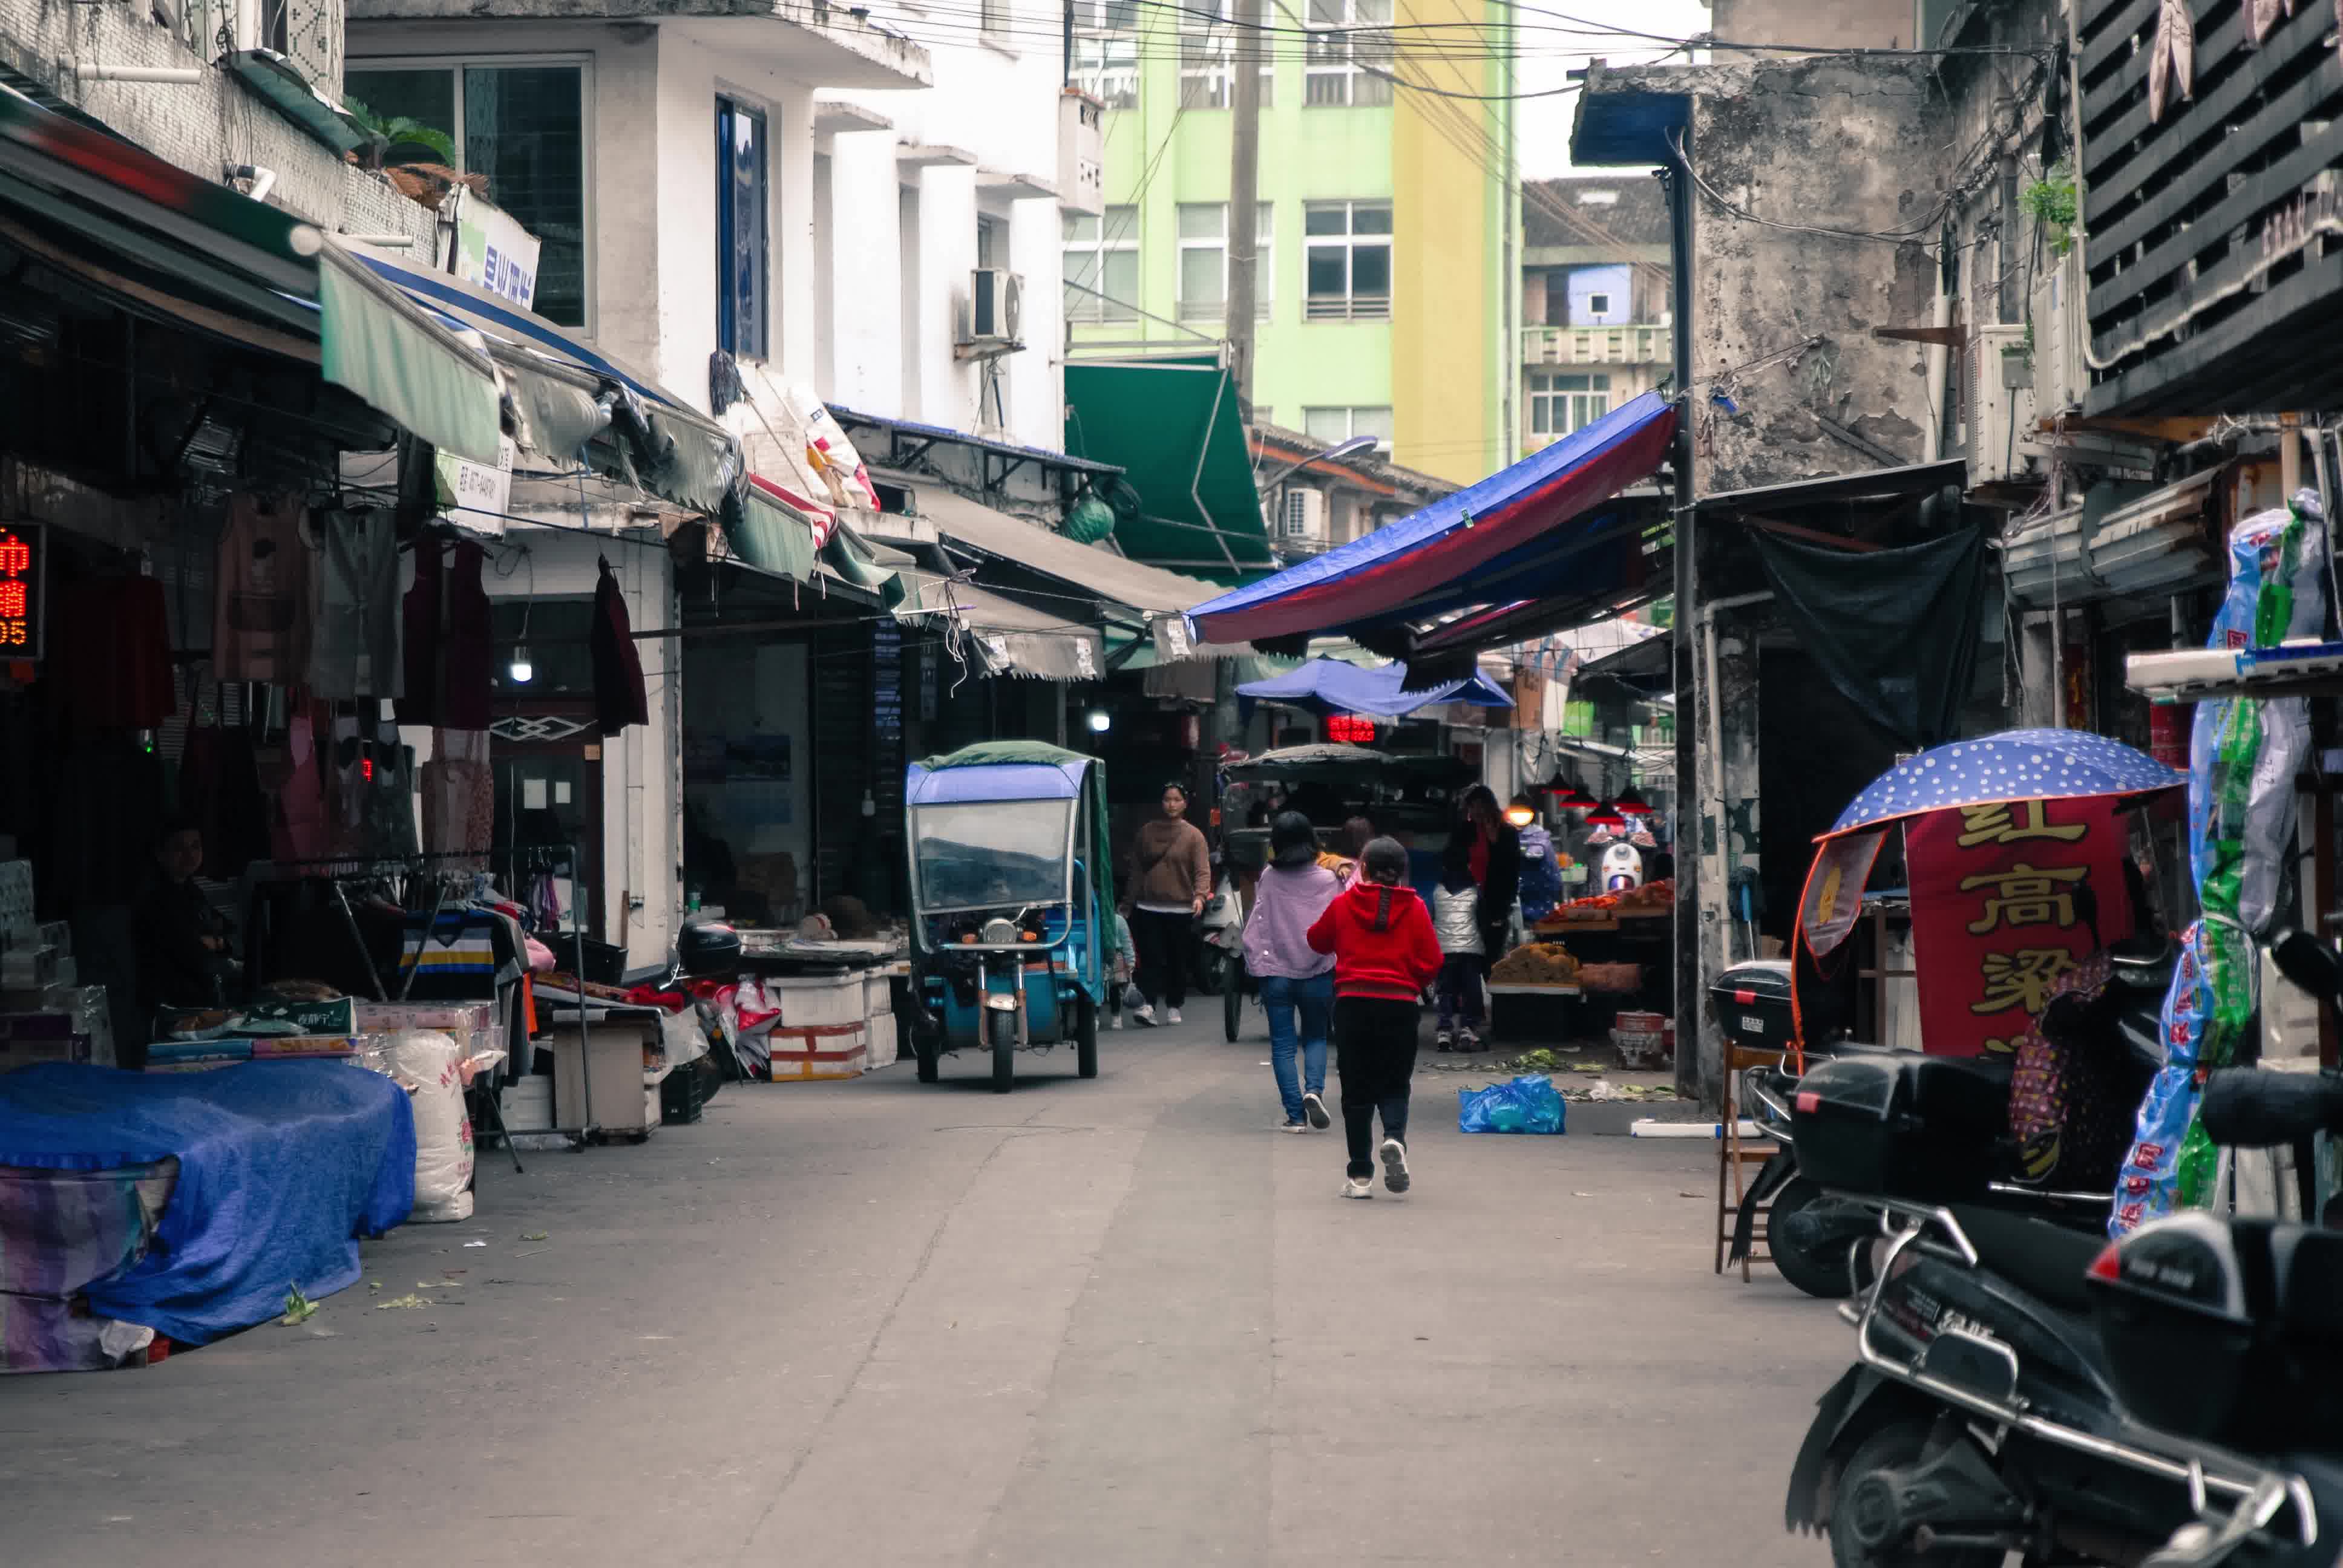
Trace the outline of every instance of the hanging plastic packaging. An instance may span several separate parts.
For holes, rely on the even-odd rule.
[[[2202,1073],[2234,1064],[2249,1034],[2258,995],[2258,939],[2271,923],[2295,828],[2296,779],[2310,745],[2308,699],[2238,698],[2200,702],[2192,731],[2189,794],[2191,861],[2202,917],[2187,930],[2161,1018],[2167,1058],[2141,1102],[2133,1144],[2120,1173],[2108,1230],[2119,1237],[2144,1221],[2210,1200],[2217,1153],[2196,1116]],[[2265,648],[2319,634],[2326,618],[2324,515],[2316,492],[2303,489],[2288,507],[2258,513],[2236,525],[2229,536],[2230,586],[2207,641],[2214,648]]]

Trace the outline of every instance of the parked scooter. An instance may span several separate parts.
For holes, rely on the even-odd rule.
[[[2197,1213],[2146,1227],[2111,1248],[2084,1234],[1978,1204],[1986,1171],[1962,1153],[1998,1110],[1990,1080],[1958,1061],[1909,1059],[1829,1063],[1808,1075],[1795,1101],[1800,1167],[1833,1191],[1854,1191],[1888,1212],[1891,1232],[1878,1281],[1844,1312],[1857,1328],[1857,1362],[1825,1397],[1792,1474],[1785,1523],[1827,1533],[1839,1568],[1986,1568],[2015,1550],[2030,1564],[2089,1563],[2175,1568],[2253,1563],[2332,1567],[2343,1539],[2343,1234]],[[2294,1142],[2316,1131],[2343,1131],[2343,1081],[2247,1070],[2213,1075],[2203,1101],[2206,1130],[2224,1146]],[[2279,949],[2289,975],[2308,963],[2302,944],[2320,947],[2324,996],[2343,996],[2343,958],[2299,935]]]
[[[1799,1174],[1791,1108],[1800,1091],[1800,1075],[1786,1064],[1749,1069],[1743,1076],[1741,1103],[1778,1151],[1760,1170],[1741,1209],[1731,1257],[1737,1261],[1750,1248],[1758,1206],[1767,1204],[1766,1250],[1785,1279],[1811,1295],[1842,1300],[1868,1287],[1879,1227],[1879,1205],[1841,1194],[1826,1194],[1819,1183]],[[2164,1060],[2159,1010],[2174,960],[2160,942],[2151,953],[2115,953],[2107,992],[2094,1000],[2073,993],[2052,1000],[2039,1027],[2076,1059],[2093,1062],[2115,1081],[2100,1100],[2103,1114],[2117,1120],[2116,1147],[2146,1084]],[[2097,1234],[2103,1232],[2111,1201],[2113,1180],[2048,1187],[2022,1178],[2021,1152],[2006,1136],[2010,1063],[1978,1059],[1971,1070],[1998,1087],[1998,1124],[1980,1131],[1986,1139],[1987,1180],[1976,1202]],[[1843,1058],[1911,1060],[1916,1052],[1842,1040],[1808,1054],[1809,1070]]]

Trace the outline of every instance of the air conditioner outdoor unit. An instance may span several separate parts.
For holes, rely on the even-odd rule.
[[[2031,386],[2010,387],[2006,381],[2023,374],[2025,327],[2022,324],[1980,327],[1968,353],[1968,482],[1972,487],[1999,483],[2029,476],[2032,461],[2024,449],[2033,439],[2036,421],[2035,394]],[[2013,362],[2011,369],[2005,371],[2005,355]]]
[[[1323,492],[1305,487],[1295,487],[1285,492],[1281,532],[1288,539],[1322,541],[1327,538],[1327,501]]]
[[[973,270],[961,343],[970,346],[1015,346],[1021,342],[1022,276],[1001,268],[980,268]]]
[[[2088,284],[2079,253],[2073,252],[2053,262],[2034,288],[2030,312],[2034,334],[2034,387],[2037,410],[2045,417],[2078,410],[2091,385],[2084,355],[2088,329],[2084,306]]]

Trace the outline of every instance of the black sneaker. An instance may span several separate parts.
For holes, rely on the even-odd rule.
[[[1319,1092],[1312,1091],[1303,1095],[1303,1106],[1310,1126],[1323,1131],[1330,1127],[1332,1119]]]

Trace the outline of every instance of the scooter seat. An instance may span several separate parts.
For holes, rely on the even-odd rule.
[[[1983,1266],[2046,1302],[2069,1312],[2088,1314],[2093,1303],[2086,1286],[2087,1269],[2106,1245],[2103,1238],[2042,1221],[1975,1204],[1955,1204],[1950,1211],[1977,1251]]]

